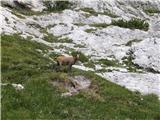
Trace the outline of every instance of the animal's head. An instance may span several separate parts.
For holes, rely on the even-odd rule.
[[[76,57],[77,59],[78,61],[79,59],[79,55],[78,53]]]

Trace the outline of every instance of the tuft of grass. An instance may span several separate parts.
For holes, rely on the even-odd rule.
[[[73,43],[73,40],[66,37],[67,38],[60,38],[58,41],[62,43]]]
[[[24,19],[26,18],[17,12],[19,11],[13,10],[12,9],[12,14],[16,15],[18,18]]]
[[[155,13],[160,13],[160,10],[156,9],[158,8],[147,8],[143,10],[145,11],[144,12],[148,14],[149,15],[151,15]]]
[[[44,13],[42,12],[33,11],[29,8],[28,8],[25,6],[12,7],[7,5],[3,5],[1,6],[7,7],[12,10],[12,14],[13,14],[20,18],[24,19],[26,17],[22,16],[23,15],[28,16],[36,15],[40,15]],[[21,14],[22,14],[22,15],[21,15]]]
[[[136,65],[132,62],[133,60],[134,59],[132,53],[133,55],[132,51],[130,51],[126,54],[129,55],[122,58],[124,65],[125,63],[129,72],[141,72],[138,70],[142,68],[141,67],[137,65]]]
[[[108,72],[112,72],[112,70],[110,69],[103,69],[105,68],[97,70],[96,71],[96,72],[101,73]]]
[[[117,21],[113,20],[111,24],[117,26],[127,28],[134,29],[138,29],[146,31],[149,29],[149,24],[144,20],[143,20],[136,18],[134,18],[130,19],[132,20],[126,21],[122,19],[121,19]]]
[[[89,8],[85,7],[87,8],[83,8],[79,9],[85,12],[87,12],[95,16],[99,15],[98,14],[93,8]]]
[[[111,17],[114,18],[119,17],[113,13],[109,11],[101,12],[96,12],[93,8],[89,8],[85,7],[87,8],[81,8],[82,11],[90,13],[91,15],[98,16],[98,14],[102,15],[106,15]],[[89,17],[89,16],[88,15],[88,17]]]
[[[101,23],[93,23],[95,24],[90,24],[90,26],[95,27],[105,28],[109,26],[111,24]]]
[[[43,36],[45,37],[43,39],[48,42],[52,42],[50,43],[54,42],[58,42],[59,40],[58,39],[59,37],[52,35],[54,34],[47,33],[47,36]]]
[[[71,2],[67,1],[53,1],[55,2],[51,1],[43,1],[43,2],[47,9],[44,11],[55,12],[59,12],[64,10],[67,9],[71,8],[72,5]]]
[[[79,26],[85,26],[87,24],[81,23],[74,23],[74,25]]]
[[[129,46],[130,46],[135,42],[139,42],[143,40],[134,39],[129,41],[124,45]]]
[[[83,48],[85,48],[85,45],[79,44],[75,44],[74,47]]]
[[[97,61],[99,62],[97,63],[102,64],[108,66],[112,66],[117,67],[121,65],[119,63],[118,60],[111,60],[105,59],[101,59]]]
[[[93,61],[92,60],[88,60],[90,61],[84,63],[84,66],[87,67],[95,69],[95,66]]]
[[[90,33],[95,32],[97,30],[95,29],[86,29],[85,32]]]

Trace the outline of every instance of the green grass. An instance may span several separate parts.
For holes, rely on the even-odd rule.
[[[149,29],[149,25],[145,20],[137,19],[139,18],[134,18],[128,21],[121,19],[117,21],[113,20],[111,24],[117,26],[127,28],[134,29],[138,29],[146,31]]]
[[[98,14],[102,15],[106,15],[111,17],[114,18],[119,17],[113,13],[109,11],[101,12],[97,12],[92,8],[88,8],[86,7],[84,8],[79,9],[82,10],[82,11],[90,13],[91,15],[98,16]],[[89,17],[89,16],[88,15],[88,17]]]
[[[147,8],[143,10],[145,11],[144,12],[148,14],[149,15],[153,15],[155,13],[160,13],[160,10],[159,10],[155,8]]]
[[[119,67],[120,65],[118,61],[116,60],[112,60],[104,59],[100,59],[100,61],[99,59],[97,63],[100,64],[102,64],[106,66],[108,66]]]
[[[70,2],[66,0],[67,1],[54,1],[54,4],[53,1],[43,1],[43,2],[47,9],[44,11],[55,12],[60,12],[66,9],[67,9],[71,8],[72,4],[71,2],[70,4]]]
[[[72,8],[71,7],[72,5],[73,4],[68,1],[55,1],[53,4],[53,1],[43,1],[43,2],[46,7],[46,9],[40,12],[38,11],[33,11],[29,8],[23,4],[22,4],[17,3],[19,4],[15,7],[13,7],[2,2],[2,6],[7,7],[11,9],[12,9],[12,13],[16,15],[18,17],[24,19],[24,17],[22,15],[30,16],[35,15],[41,15],[46,14],[52,12],[60,12],[66,9]]]
[[[83,8],[79,9],[82,10],[82,11],[90,13],[92,15],[97,16],[98,14],[93,8],[89,8],[85,7],[87,8]]]
[[[75,44],[74,47],[83,48],[85,48],[85,45],[79,44]]]
[[[109,26],[111,24],[101,23],[94,23],[89,25],[93,27],[99,27],[97,28],[101,27],[99,28],[105,28]]]
[[[97,30],[95,29],[86,29],[85,32],[90,33],[95,32]]]
[[[79,26],[85,26],[87,24],[81,23],[74,23],[74,25]]]
[[[87,61],[89,62],[84,63],[84,66],[87,67],[95,69],[95,64],[94,66],[95,63],[91,60]]]
[[[73,40],[66,37],[65,38],[61,38],[60,37],[59,42],[64,43],[73,43]]]
[[[104,15],[111,16],[109,17],[116,18],[120,16],[118,16],[113,13],[109,11],[105,11],[101,13],[98,14]]]
[[[10,119],[12,120],[17,119],[61,119],[59,120],[66,119],[70,120],[73,119],[116,119],[120,120],[129,119],[153,119],[158,120],[160,117],[160,102],[156,96],[151,94],[149,95],[143,96],[138,93],[132,92],[124,88],[110,82],[96,75],[92,72],[87,72],[76,69],[73,69],[72,76],[78,75],[82,75],[86,77],[91,80],[91,85],[89,89],[94,90],[92,91],[88,90],[82,91],[78,94],[74,96],[70,97],[61,97],[62,91],[58,88],[52,85],[51,82],[59,80],[64,82],[69,76],[68,74],[61,72],[55,72],[54,69],[55,64],[48,66],[51,61],[47,58],[43,57],[44,56],[35,50],[40,48],[44,53],[49,49],[47,46],[28,40],[23,39],[16,35],[9,36],[7,35],[2,35],[1,43],[2,51],[2,83],[20,83],[24,85],[24,89],[20,91],[15,90],[12,86],[2,86],[1,91],[1,114],[2,120]]]

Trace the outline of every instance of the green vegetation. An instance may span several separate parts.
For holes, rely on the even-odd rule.
[[[95,72],[101,73],[108,72],[112,72],[112,70],[110,69],[106,69],[102,68],[104,69],[100,69]]]
[[[67,38],[61,38],[60,37],[59,42],[64,43],[72,43],[73,41],[73,40],[66,37]]]
[[[17,12],[19,11],[13,10],[12,13],[13,14],[17,16],[19,18],[24,19],[26,18]]]
[[[97,16],[98,14],[93,8],[89,8],[85,7],[87,8],[81,8],[82,11],[90,13],[92,15]]]
[[[96,12],[93,8],[89,8],[85,7],[87,8],[81,8],[82,11],[90,13],[91,15],[98,16],[98,14],[110,16],[110,17],[114,18],[118,17],[118,16],[109,11],[101,12]],[[88,15],[88,17],[89,17],[89,16]]]
[[[74,47],[85,48],[85,45],[79,44],[75,44]]]
[[[96,64],[91,60],[87,61],[89,62],[84,63],[85,68],[86,67],[93,68],[94,70],[95,66],[94,64]]]
[[[79,26],[85,26],[87,24],[81,23],[74,23],[74,25]]]
[[[47,36],[46,34],[43,39],[48,42],[55,43],[71,43],[74,42],[70,39],[66,37],[67,38],[60,38],[60,36],[55,36],[52,34],[46,32]]]
[[[95,32],[97,30],[95,29],[86,29],[85,32],[90,33]]]
[[[134,59],[132,55],[133,53],[131,51],[127,53],[127,56],[122,58],[124,64],[126,64],[127,68],[128,71],[131,72],[140,72],[139,69],[140,71],[140,67],[139,66],[134,64],[132,61]]]
[[[145,23],[145,20],[143,20],[136,18],[134,18],[128,21],[124,21],[126,20],[121,19],[117,21],[113,20],[111,24],[117,26],[127,28],[134,29],[138,29],[147,31],[149,29],[149,25],[146,21]]]
[[[53,1],[44,1],[44,3],[47,9],[44,11],[55,12],[59,12],[64,10],[67,9],[71,8],[72,4],[68,1],[54,1],[54,4]]]
[[[129,41],[124,45],[129,46],[130,46],[135,42],[139,42],[143,40],[134,39]]]
[[[47,33],[47,36],[43,36],[45,37],[43,39],[48,42],[52,42],[50,43],[54,42],[58,42],[59,40],[58,39],[59,37],[52,35],[54,34]]]
[[[78,52],[73,50],[71,53],[71,55],[76,56],[78,53],[79,57],[79,61],[83,62],[81,63],[88,62],[89,61],[88,57],[83,54],[82,52]]]
[[[101,59],[96,63],[102,64],[106,66],[110,66],[117,67],[121,65],[119,63],[118,60],[111,60],[105,59]]]
[[[5,3],[5,2],[2,1],[1,4],[3,7],[7,7],[11,9],[12,9],[12,13],[16,15],[18,17],[24,19],[24,18],[21,14],[29,16],[33,15],[37,15],[41,14],[41,12],[37,12],[33,11],[25,5],[20,3],[16,1],[15,1],[17,6],[16,7],[10,6],[10,5]]]
[[[144,9],[144,12],[148,14],[149,15],[153,15],[155,13],[160,13],[160,10],[156,9],[158,8],[146,8],[148,9]]]
[[[90,24],[90,26],[95,27],[105,28],[109,26],[111,24],[101,23],[93,23],[95,24]]]
[[[17,6],[15,7],[13,7],[9,5],[2,2],[2,6],[7,7],[11,9],[12,9],[12,13],[16,15],[18,17],[23,19],[26,18],[21,15],[24,15],[29,16],[36,15],[40,15],[45,14],[51,12],[60,12],[66,9],[71,8],[72,4],[68,1],[54,1],[54,4],[53,1],[43,1],[45,6],[46,6],[47,9],[46,9],[41,12],[33,11],[28,7],[24,4],[22,4],[18,2],[16,2]]]
[[[23,15],[29,16],[36,15],[42,15],[42,12],[39,12],[33,11],[29,9],[26,9],[28,10],[21,8],[23,9],[12,8],[13,13],[20,18],[25,18],[22,16]],[[19,14],[23,14],[21,15]]]
[[[1,45],[2,49],[2,83],[21,83],[24,87],[24,89],[20,91],[16,90],[10,85],[6,86],[2,86],[1,91],[1,100],[2,120],[11,119],[9,120],[32,119],[68,119],[66,120],[75,119],[116,119],[120,120],[129,119],[153,119],[158,120],[160,117],[160,102],[156,96],[151,94],[144,96],[138,93],[132,92],[124,88],[110,82],[96,75],[92,72],[87,72],[76,69],[73,69],[72,76],[81,75],[86,77],[91,80],[91,87],[87,90],[80,91],[80,93],[71,97],[62,97],[61,93],[65,91],[56,87],[51,84],[54,81],[67,81],[71,77],[67,74],[62,72],[54,72],[55,65],[49,59],[44,57],[43,54],[47,52],[50,48],[42,44],[33,41],[21,39],[18,35],[9,36],[7,35],[2,35]],[[36,51],[36,48],[42,50],[42,54]]]

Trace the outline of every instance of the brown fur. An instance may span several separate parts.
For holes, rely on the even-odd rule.
[[[68,70],[71,71],[72,67],[72,65],[74,65],[79,58],[78,54],[76,57],[70,56],[62,56],[64,55],[57,57],[57,64],[58,66],[67,65],[68,66]]]

